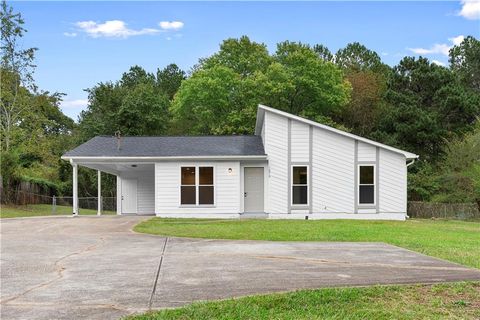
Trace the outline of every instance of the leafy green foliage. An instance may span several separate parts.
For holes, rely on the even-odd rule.
[[[469,36],[464,39],[460,45],[454,47],[450,50],[449,57],[450,67],[453,72],[457,74],[462,82],[467,86],[480,93],[480,41],[472,36]]]
[[[424,58],[406,57],[392,68],[384,64],[376,52],[357,42],[349,43],[334,54],[325,46],[286,41],[277,44],[276,52],[270,53],[265,44],[252,41],[247,36],[223,41],[217,53],[203,59],[187,74],[173,63],[151,74],[140,66],[133,66],[116,81],[99,83],[88,90],[89,106],[80,114],[78,125],[59,110],[62,94],[39,91],[34,82],[35,56],[36,48],[22,48],[21,41],[26,32],[23,17],[3,1],[0,8],[1,27],[0,94],[0,145],[3,187],[12,189],[21,180],[48,181],[71,193],[71,166],[58,158],[67,150],[97,135],[112,135],[119,129],[123,135],[208,134],[248,134],[253,132],[258,104],[264,104],[419,154],[422,159],[409,169],[409,199],[445,201],[478,201],[479,176],[477,143],[472,142],[478,134],[477,118],[480,114],[480,41],[471,35],[451,49],[448,68],[436,65]],[[96,194],[96,172],[80,169],[80,195]],[[104,188],[105,194],[115,195],[115,180],[108,175]],[[458,154],[465,154],[465,161],[458,161]]]
[[[440,160],[442,150],[441,141],[451,138],[455,134],[470,130],[480,110],[480,96],[469,89],[460,85],[455,76],[450,70],[430,62],[424,58],[416,59],[412,57],[405,57],[398,65],[393,68],[393,72],[389,80],[386,95],[386,101],[388,106],[379,120],[377,130],[371,135],[391,144],[419,154],[423,159]]]
[[[202,60],[190,78],[183,82],[173,102],[172,109],[174,127],[178,133],[209,134],[253,133],[257,104],[261,103],[296,114],[311,118],[321,115],[328,117],[331,113],[345,105],[348,100],[350,87],[343,77],[343,72],[333,64],[324,60],[308,45],[286,41],[278,44],[276,53],[272,56],[269,55],[265,45],[252,42],[246,36],[239,39],[228,39],[220,46],[220,51],[209,58]]]

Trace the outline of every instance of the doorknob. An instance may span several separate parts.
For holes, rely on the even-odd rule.
[[[247,192],[244,192],[244,196],[246,199],[247,195]]]
[[[123,194],[121,197],[121,200],[124,200]]]

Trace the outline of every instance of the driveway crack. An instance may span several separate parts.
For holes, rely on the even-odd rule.
[[[71,253],[61,257],[54,262],[54,265],[56,268],[57,277],[53,279],[47,281],[34,286],[26,290],[21,293],[9,298],[0,301],[0,304],[5,304],[9,302],[13,301],[33,291],[38,289],[43,288],[63,278],[63,273],[66,268],[62,265],[60,263],[65,260],[73,256],[82,254],[82,253],[94,250],[95,248],[106,241],[102,236],[97,242],[82,249],[76,252]]]
[[[169,238],[167,237],[166,236],[162,251],[159,263],[154,281],[153,287],[152,290],[148,304],[148,310],[151,310],[151,305],[152,307],[153,300],[156,290],[156,288],[158,283],[158,279],[160,274],[161,268],[166,250],[166,248],[168,241]]]

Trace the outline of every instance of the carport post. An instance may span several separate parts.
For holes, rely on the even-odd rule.
[[[98,174],[98,196],[97,205],[98,203],[97,215],[101,215],[102,209],[102,204],[101,187],[101,171],[98,170],[97,172]]]
[[[78,215],[78,165],[72,162],[73,170],[73,187],[72,185],[73,191],[73,215],[76,216]]]

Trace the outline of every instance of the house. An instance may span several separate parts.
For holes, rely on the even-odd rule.
[[[117,179],[117,214],[154,214],[160,217],[231,218],[260,214],[271,219],[377,219],[402,220],[406,219],[407,195],[407,167],[415,161],[417,155],[321,124],[266,106],[258,105],[255,135],[235,136],[204,136],[114,137],[98,136],[66,153],[62,158],[71,162],[73,169],[74,214],[78,214],[77,167],[82,166],[115,175]]]

